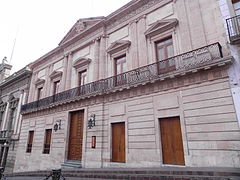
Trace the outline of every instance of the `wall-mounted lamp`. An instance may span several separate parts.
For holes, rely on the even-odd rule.
[[[90,129],[95,126],[95,114],[91,115],[89,120],[88,121],[88,128]]]
[[[54,124],[54,128],[53,128],[55,132],[61,129],[61,120],[60,120]]]

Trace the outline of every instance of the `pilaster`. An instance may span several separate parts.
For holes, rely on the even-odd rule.
[[[94,59],[93,64],[94,68],[93,66],[94,71],[93,76],[93,81],[95,81],[99,80],[99,65],[100,49],[100,39],[98,38],[94,40]]]
[[[130,51],[131,58],[130,59],[132,62],[131,66],[127,69],[129,70],[134,69],[139,67],[139,63],[138,48],[138,38],[137,25],[137,21],[135,21],[129,24],[129,32],[131,40],[131,44]],[[129,66],[129,63],[128,64]]]
[[[67,56],[67,60],[68,58],[67,63],[67,73],[65,85],[66,85],[65,88],[65,90],[67,90],[71,88],[71,83],[72,69],[72,52],[70,52]]]
[[[99,55],[100,55],[99,62],[99,79],[101,79],[105,78],[106,74],[106,36],[101,36],[100,42]]]

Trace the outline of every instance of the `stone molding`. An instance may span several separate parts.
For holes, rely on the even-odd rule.
[[[62,71],[58,71],[54,70],[49,76],[51,80],[61,77],[62,77],[63,72]]]
[[[175,18],[171,19],[169,19],[159,20],[152,24],[148,30],[144,33],[146,35],[144,36],[151,37],[157,35],[170,29],[172,29],[176,27],[178,23],[178,20]]]
[[[43,116],[55,113],[57,112],[68,111],[102,103],[106,103],[123,100],[126,100],[130,98],[137,97],[154,94],[159,92],[172,90],[196,84],[202,83],[219,79],[228,78],[227,70],[228,66],[221,66],[214,69],[209,69],[198,71],[192,72],[187,74],[180,75],[174,78],[171,77],[135,87],[129,89],[125,89],[120,91],[114,92],[108,94],[91,97],[86,97],[82,99],[74,101],[70,103],[65,103],[54,106],[47,109],[37,110],[39,111],[32,112],[25,114],[23,114],[23,118],[26,119],[30,118],[35,117]]]
[[[83,57],[81,57],[77,59],[73,62],[73,67],[76,69],[81,68],[79,67],[85,66],[91,63],[92,60],[89,58]]]
[[[45,82],[45,80],[43,79],[38,78],[35,83],[36,86],[43,86]]]
[[[113,54],[124,49],[128,49],[130,47],[131,43],[131,41],[127,40],[119,40],[114,42],[109,46],[109,49],[108,47],[107,51],[109,54]]]

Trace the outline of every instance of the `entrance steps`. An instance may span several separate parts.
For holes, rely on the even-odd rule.
[[[84,168],[78,169],[80,168],[74,169],[63,169],[62,172],[63,176],[68,180],[75,179],[107,179],[111,180],[115,179],[128,180],[240,180],[240,168],[201,168],[179,167],[162,167],[158,168],[112,168],[92,169]],[[25,172],[9,174],[6,176],[16,176],[14,177],[23,176],[30,176],[34,177],[45,176],[52,171],[38,171],[36,172]]]
[[[75,169],[82,168],[82,166],[81,162],[77,161],[65,161],[63,165],[62,163],[61,166],[62,170],[67,169]]]

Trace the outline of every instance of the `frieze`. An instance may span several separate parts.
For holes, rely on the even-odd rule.
[[[122,15],[116,14],[117,18],[115,18],[115,17],[111,19],[106,22],[107,26],[107,30],[109,30],[126,21],[127,21],[133,17],[139,14],[152,7],[158,3],[163,2],[163,4],[169,2],[170,2],[170,0],[166,1],[167,0],[143,0],[139,6],[141,6],[135,9],[131,8],[127,9],[128,12],[125,12],[124,15]]]

